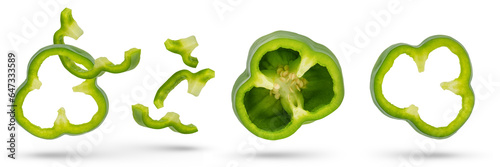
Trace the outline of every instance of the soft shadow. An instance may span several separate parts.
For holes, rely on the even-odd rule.
[[[259,151],[247,153],[235,153],[231,154],[232,157],[236,159],[271,159],[275,160],[280,159],[309,159],[318,158],[326,156],[329,156],[324,151],[320,150],[311,150],[313,151],[307,150],[278,150],[280,151],[272,150],[261,150]]]
[[[205,149],[203,147],[195,146],[190,146],[174,145],[165,145],[163,146],[156,146],[156,148],[160,150],[171,151],[197,151]]]
[[[172,153],[186,153],[199,151],[203,151],[207,148],[197,145],[193,145],[171,144],[162,144],[164,145],[156,144],[149,144],[145,143],[147,144],[143,144],[127,147],[121,147],[113,149],[97,150],[92,151],[89,155],[80,155],[73,152],[69,152],[66,150],[54,151],[22,152],[19,156],[24,158],[41,159],[58,159],[63,160],[69,158],[79,157],[84,158],[98,158],[114,156],[127,156],[137,154],[137,152],[149,152]]]
[[[68,154],[68,152],[66,151],[62,151],[58,152],[27,152],[22,154],[23,157],[36,158],[46,159],[47,158],[54,159],[61,158],[59,159],[65,158]]]
[[[473,158],[477,156],[476,154],[469,152],[458,152],[444,151],[440,151],[426,152],[418,150],[395,150],[393,151],[384,153],[383,156],[389,157],[392,158],[397,158],[401,157],[405,158],[416,157],[421,157],[429,159],[456,159]]]
[[[255,156],[256,158],[271,159],[299,159],[316,157],[320,156],[320,153],[318,152],[313,152],[295,151],[282,151],[278,152],[258,152]]]
[[[199,151],[203,150],[206,148],[195,145],[184,145],[172,144],[170,145],[152,145],[138,146],[140,149],[150,151],[163,151],[178,152],[182,152]]]

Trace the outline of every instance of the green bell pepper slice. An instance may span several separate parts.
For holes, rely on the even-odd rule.
[[[105,72],[116,73],[120,73],[134,69],[138,65],[140,58],[140,49],[133,48],[125,52],[124,61],[120,64],[115,65],[111,62],[105,57],[101,57],[96,59],[94,64],[91,69],[86,70],[81,68],[71,59],[60,55],[59,57],[63,65],[69,72],[78,77],[84,79],[89,79],[97,77],[101,75]],[[61,28],[54,33],[53,40],[54,44],[64,44],[64,37],[67,36],[72,38],[76,40],[83,34],[83,30],[79,27],[77,23],[72,16],[71,9],[65,8],[61,13],[60,18]]]
[[[164,102],[169,93],[180,83],[184,80],[188,80],[188,93],[189,93],[195,96],[198,96],[202,89],[206,84],[209,80],[215,77],[215,72],[212,70],[207,68],[198,72],[194,74],[187,70],[181,70],[173,74],[158,90],[155,96],[154,101],[154,105],[159,109],[164,107]],[[197,132],[198,130],[196,126],[192,124],[186,125],[182,124],[177,113],[173,112],[169,112],[163,117],[159,120],[153,120],[149,115],[149,108],[141,104],[137,104],[132,106],[134,120],[140,125],[146,127],[156,129],[162,129],[168,127],[172,130],[179,133],[188,134]]]
[[[132,105],[133,117],[136,122],[140,125],[146,127],[154,129],[162,129],[166,127],[169,127],[172,131],[184,134],[189,134],[197,132],[198,130],[196,126],[192,124],[187,124],[189,125],[182,124],[177,113],[173,112],[167,112],[165,116],[158,120],[153,120],[149,115],[149,108],[141,104],[135,104],[137,105]]]
[[[86,52],[74,46],[61,44],[56,44],[44,47],[34,54],[28,65],[27,76],[26,80],[20,86],[17,91],[14,105],[18,107],[15,116],[16,120],[20,126],[33,135],[45,139],[53,139],[59,137],[64,134],[75,135],[86,133],[96,128],[102,123],[108,112],[108,100],[105,93],[97,84],[97,78],[87,79],[79,85],[73,87],[73,92],[81,92],[91,96],[97,104],[98,109],[97,111],[89,122],[77,125],[70,123],[65,114],[64,108],[60,108],[56,119],[52,128],[42,128],[30,122],[24,115],[22,107],[26,96],[32,91],[41,87],[41,82],[38,77],[38,71],[44,60],[49,57],[55,55],[60,55],[68,58],[77,63],[81,64],[90,70],[94,65],[94,59]]]
[[[194,68],[196,68],[198,63],[198,59],[196,57],[192,57],[191,54],[194,49],[198,46],[197,40],[196,40],[195,36],[191,36],[186,38],[175,40],[167,39],[164,43],[165,46],[168,51],[181,55],[183,62],[188,66]]]
[[[443,35],[436,35],[425,39],[419,46],[414,46],[402,43],[393,45],[386,49],[380,56],[373,69],[371,77],[371,93],[373,101],[380,111],[389,117],[397,119],[401,119],[406,121],[418,132],[429,137],[439,139],[448,138],[460,129],[471,115],[474,104],[474,94],[470,83],[472,78],[472,66],[468,54],[463,46],[456,40],[451,37]],[[418,113],[418,106],[412,105],[405,108],[400,108],[390,103],[383,94],[382,87],[384,77],[393,65],[396,58],[403,54],[409,55],[416,63],[419,72],[423,72],[427,58],[430,52],[440,47],[446,47],[459,58],[460,68],[460,74],[458,78],[448,82],[442,82],[440,85],[443,90],[448,90],[462,97],[462,107],[457,116],[451,123],[444,127],[435,127],[424,122],[420,117]]]
[[[344,97],[344,84],[340,65],[334,54],[327,48],[302,35],[286,31],[277,31],[260,38],[254,42],[249,52],[246,69],[235,82],[232,93],[232,99],[233,109],[240,122],[251,132],[257,136],[265,139],[276,140],[288,137],[297,131],[302,124],[309,123],[327,116],[339,107]]]

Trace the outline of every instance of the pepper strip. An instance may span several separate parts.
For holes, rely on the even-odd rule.
[[[154,101],[155,105],[158,109],[164,107],[164,101],[168,95],[178,84],[184,80],[188,80],[188,93],[189,93],[195,96],[198,96],[202,89],[209,80],[215,77],[215,72],[208,68],[200,71],[194,74],[187,70],[181,70],[175,73],[160,87],[155,96]]]
[[[470,84],[472,77],[472,69],[470,60],[468,54],[463,46],[456,40],[448,36],[440,35],[436,35],[425,39],[419,46],[413,46],[406,44],[395,44],[385,50],[381,55],[377,61],[372,72],[371,79],[371,92],[372,98],[377,107],[386,115],[393,118],[406,120],[416,131],[428,137],[440,139],[449,137],[458,131],[461,126],[466,122],[472,112],[474,104],[474,94]],[[414,105],[404,108],[397,107],[389,102],[382,93],[382,85],[385,74],[390,70],[396,58],[403,54],[406,54],[413,58],[418,68],[418,72],[423,72],[429,53],[440,47],[446,47],[459,58],[459,62],[461,67],[459,77],[450,82],[442,82],[440,85],[443,90],[448,90],[462,97],[462,107],[459,112],[457,117],[448,125],[444,127],[435,127],[428,124],[421,119],[418,113],[418,108]]]
[[[192,124],[186,125],[182,124],[177,113],[173,112],[167,112],[165,116],[164,116],[159,120],[153,120],[149,115],[149,108],[141,104],[135,104],[137,105],[132,105],[133,115],[134,119],[139,125],[150,128],[155,129],[162,129],[166,127],[168,127],[172,130],[183,134],[189,134],[197,132],[198,130],[196,126]]]
[[[94,65],[94,59],[88,53],[83,50],[71,45],[56,44],[44,47],[34,54],[28,65],[27,76],[26,80],[21,85],[17,91],[14,105],[18,107],[15,116],[17,122],[28,132],[35,136],[46,139],[53,139],[59,137],[64,134],[75,135],[82,134],[90,131],[99,126],[107,115],[108,107],[108,101],[104,91],[97,85],[97,78],[87,79],[79,85],[73,87],[73,92],[81,92],[91,96],[97,104],[98,110],[89,122],[77,125],[70,123],[65,114],[64,108],[60,108],[56,119],[52,128],[42,128],[30,122],[24,115],[22,106],[26,96],[32,91],[41,87],[41,83],[38,77],[38,70],[45,59],[54,55],[60,55],[68,58],[82,65],[87,68],[92,68]]]
[[[120,64],[115,65],[111,62],[105,57],[101,57],[96,59],[94,65],[87,70],[83,69],[77,65],[74,61],[67,57],[59,55],[59,57],[62,63],[67,70],[74,75],[80,78],[85,79],[89,79],[97,77],[101,75],[105,72],[116,73],[120,73],[134,69],[138,64],[140,60],[140,49],[133,48],[125,52],[124,61]],[[72,16],[71,9],[65,8],[61,13],[60,20],[61,24],[61,28],[54,33],[53,40],[54,44],[64,44],[64,37],[67,36],[72,38],[76,40],[83,34],[83,30],[79,27],[77,23]]]
[[[215,76],[215,72],[212,70],[207,68],[198,72],[194,74],[187,70],[181,70],[173,74],[158,90],[153,101],[158,110],[164,106],[164,101],[169,93],[181,82],[184,80],[188,80],[188,93],[189,93],[195,96],[198,96],[201,90],[209,80]],[[146,127],[157,129],[162,129],[168,127],[174,131],[180,133],[187,134],[194,133],[198,131],[196,126],[192,124],[186,125],[182,124],[177,113],[173,112],[169,112],[163,117],[159,120],[153,120],[149,115],[149,108],[141,104],[137,104],[132,106],[134,120],[140,125]]]
[[[168,51],[181,55],[183,61],[187,66],[191,67],[196,68],[198,63],[198,59],[196,57],[192,57],[191,54],[194,49],[198,46],[197,40],[196,40],[195,36],[191,36],[186,38],[175,40],[167,39],[164,43],[165,46]]]

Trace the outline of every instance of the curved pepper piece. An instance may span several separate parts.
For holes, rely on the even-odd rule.
[[[215,77],[215,72],[212,70],[207,68],[198,72],[194,74],[187,70],[181,70],[173,74],[158,90],[155,96],[154,101],[155,106],[159,109],[164,106],[164,101],[169,93],[181,82],[184,80],[188,80],[188,93],[189,93],[195,96],[198,96],[201,90],[209,80]],[[192,124],[186,125],[182,124],[177,113],[173,112],[168,112],[164,117],[159,120],[153,120],[149,115],[149,109],[141,104],[137,104],[132,106],[133,113],[134,119],[139,125],[155,129],[161,129],[166,127],[170,127],[173,131],[185,134],[188,134],[197,132],[197,127]]]
[[[302,125],[325,117],[337,109],[340,105],[344,96],[344,89],[341,68],[334,54],[327,48],[302,35],[285,31],[277,31],[259,38],[252,46],[249,52],[246,69],[235,82],[232,93],[233,110],[240,121],[248,130],[257,136],[271,140],[283,139],[295,133]]]
[[[428,137],[440,139],[449,137],[458,131],[460,127],[464,124],[469,117],[472,111],[474,103],[474,94],[470,84],[472,77],[472,69],[470,60],[468,54],[463,46],[456,40],[448,36],[440,35],[436,35],[425,39],[419,46],[413,46],[401,43],[393,45],[386,49],[380,56],[373,69],[371,77],[371,92],[372,98],[376,106],[386,115],[393,118],[406,120],[416,131]],[[411,105],[405,108],[399,108],[389,102],[382,93],[382,85],[385,74],[390,70],[396,58],[403,54],[406,54],[413,58],[418,68],[418,72],[423,72],[429,53],[440,47],[446,47],[459,58],[460,68],[460,76],[452,81],[441,83],[441,87],[445,90],[449,90],[457,95],[462,96],[462,108],[459,112],[457,117],[447,126],[443,127],[435,127],[428,124],[421,119],[418,113],[418,107]]]
[[[200,71],[194,74],[187,70],[181,70],[175,73],[160,87],[155,96],[154,101],[155,105],[158,109],[164,107],[164,101],[168,95],[178,84],[184,80],[188,80],[188,93],[189,93],[195,96],[198,96],[202,89],[209,80],[215,77],[215,72],[208,68]]]
[[[196,68],[198,63],[198,59],[196,57],[192,57],[191,54],[192,52],[198,45],[196,38],[193,35],[189,37],[177,40],[175,40],[167,39],[164,43],[165,46],[168,51],[178,54],[182,56],[182,59],[185,64],[190,67]]]
[[[31,123],[24,115],[22,107],[26,96],[32,91],[41,87],[41,83],[38,77],[38,70],[45,59],[53,55],[60,55],[69,58],[77,63],[81,64],[87,68],[92,68],[94,60],[92,58],[88,53],[76,47],[69,45],[55,44],[57,45],[51,45],[40,49],[31,59],[28,65],[27,76],[26,80],[21,85],[17,91],[14,105],[18,106],[15,116],[17,122],[27,131],[35,136],[46,139],[54,139],[64,134],[75,135],[82,134],[90,131],[99,126],[107,115],[108,107],[108,100],[103,90],[97,85],[96,78],[88,79],[79,85],[72,88],[74,92],[81,92],[91,96],[97,104],[98,110],[89,122],[77,125],[70,123],[65,114],[64,108],[59,109],[57,118],[52,128],[42,128]]]
[[[95,65],[91,67],[87,70],[80,67],[72,60],[67,57],[59,56],[62,63],[67,70],[74,75],[80,78],[85,79],[89,79],[97,77],[101,75],[105,72],[116,73],[120,73],[134,69],[138,64],[140,60],[140,49],[133,48],[125,52],[124,61],[120,64],[115,65],[111,62],[105,57],[100,57],[95,60]],[[65,8],[61,13],[61,28],[55,32],[53,39],[54,44],[64,44],[64,37],[67,36],[77,40],[83,33],[82,29],[78,25],[72,16],[71,9]]]
[[[192,124],[186,125],[182,124],[177,113],[173,112],[169,112],[163,117],[159,120],[153,120],[149,115],[149,111],[148,107],[144,106],[141,104],[137,104],[132,106],[134,120],[140,125],[142,126],[151,128],[156,129],[162,129],[166,127],[168,127],[172,130],[183,134],[189,134],[197,132],[198,130],[196,126]]]

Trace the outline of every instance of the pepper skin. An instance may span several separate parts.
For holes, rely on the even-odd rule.
[[[184,80],[188,80],[188,93],[189,93],[195,96],[198,96],[202,89],[209,80],[215,77],[215,72],[212,70],[207,68],[198,72],[194,74],[187,70],[181,70],[173,74],[158,90],[153,101],[158,110],[164,106],[164,102],[169,93],[180,83]],[[141,104],[137,104],[132,106],[133,113],[134,119],[139,125],[155,129],[162,129],[168,127],[174,131],[180,133],[187,134],[194,133],[198,131],[196,126],[192,124],[186,125],[182,124],[177,113],[173,112],[168,112],[164,117],[159,120],[153,120],[149,115],[149,108]]]
[[[413,46],[402,43],[393,45],[386,49],[380,56],[373,69],[371,77],[371,93],[373,101],[380,111],[389,117],[397,119],[401,119],[406,121],[418,132],[429,137],[439,139],[448,138],[459,130],[471,115],[474,104],[474,94],[470,84],[472,77],[472,69],[470,60],[468,54],[463,46],[456,40],[448,36],[440,35],[436,35],[425,39],[419,46]],[[429,53],[440,47],[446,47],[459,58],[460,68],[460,76],[452,81],[440,83],[443,90],[448,90],[462,97],[462,107],[459,112],[457,117],[448,125],[444,127],[435,127],[428,124],[421,119],[418,113],[418,107],[414,105],[404,108],[400,108],[390,103],[384,96],[382,90],[382,85],[385,74],[390,70],[396,58],[403,54],[406,54],[413,58],[418,68],[418,72],[423,72]]]
[[[232,93],[232,99],[233,109],[237,117],[244,126],[255,135],[265,139],[276,140],[288,137],[297,131],[302,124],[309,123],[325,117],[337,109],[343,100],[344,94],[343,78],[340,65],[334,54],[327,48],[302,35],[285,31],[277,31],[259,38],[252,46],[249,52],[246,69],[235,82]]]
[[[31,59],[28,65],[27,75],[26,79],[17,90],[16,96],[14,104],[17,108],[15,116],[16,120],[20,126],[33,135],[45,139],[53,139],[59,137],[64,134],[75,135],[86,133],[94,129],[100,125],[106,116],[108,111],[108,101],[104,92],[97,84],[97,78],[87,79],[84,82],[77,86],[73,87],[73,92],[81,92],[91,96],[97,104],[98,109],[97,111],[89,122],[77,125],[70,123],[65,114],[64,108],[60,108],[58,112],[59,113],[52,128],[42,128],[31,123],[24,115],[22,106],[26,96],[32,91],[41,87],[41,83],[38,77],[38,71],[44,60],[48,57],[54,55],[60,55],[68,58],[80,64],[89,69],[93,67],[94,63],[94,59],[85,51],[70,45],[57,44],[53,45],[50,45],[40,49]]]
[[[196,68],[198,63],[198,59],[196,57],[192,57],[191,54],[194,49],[198,46],[197,40],[196,40],[195,36],[191,36],[186,38],[175,40],[167,39],[164,43],[165,46],[168,51],[181,55],[183,62],[188,66],[194,68]]]
[[[80,78],[85,79],[89,79],[94,78],[100,76],[105,72],[116,73],[120,73],[134,69],[138,65],[140,58],[140,49],[133,48],[125,52],[124,61],[120,64],[115,65],[111,62],[105,57],[101,57],[96,59],[93,68],[88,70],[80,68],[74,61],[66,57],[60,55],[59,57],[62,63],[67,70],[74,75]],[[76,40],[83,34],[83,30],[79,27],[77,23],[72,16],[71,9],[65,8],[61,13],[60,20],[61,24],[61,28],[54,33],[53,40],[54,44],[64,44],[64,37],[67,36],[72,38]]]
[[[63,134],[76,135],[85,133],[94,129],[100,125],[106,116],[108,111],[108,100],[103,90],[98,86],[96,81],[98,76],[102,75],[104,72],[119,73],[134,69],[138,65],[140,57],[140,49],[133,48],[125,52],[125,61],[118,65],[115,65],[105,58],[99,58],[96,60],[89,54],[83,50],[73,46],[64,44],[64,37],[68,36],[76,40],[83,34],[83,32],[72,17],[71,10],[67,8],[61,12],[61,27],[54,35],[53,41],[55,45],[47,46],[41,49],[32,57],[28,66],[28,74],[26,80],[18,89],[15,103],[18,107],[16,114],[16,121],[26,130],[35,136],[46,139],[53,139],[62,136]],[[41,87],[41,83],[38,78],[38,70],[45,59],[53,55],[58,55],[63,65],[69,72],[78,77],[86,80],[80,85],[73,87],[73,92],[81,92],[92,96],[97,104],[98,110],[89,122],[77,125],[71,124],[65,114],[64,108],[60,108],[58,112],[58,116],[52,128],[42,128],[31,123],[28,119],[24,117],[22,106],[25,98],[30,92]],[[83,69],[76,64],[82,64],[86,69]]]
[[[141,104],[135,104],[137,105],[132,105],[133,116],[135,121],[140,125],[146,127],[154,129],[162,129],[166,127],[169,127],[172,131],[177,132],[184,134],[189,134],[197,132],[198,130],[196,126],[192,124],[186,125],[182,124],[177,113],[173,112],[167,112],[165,116],[164,116],[159,120],[153,120],[149,115],[149,108]]]

